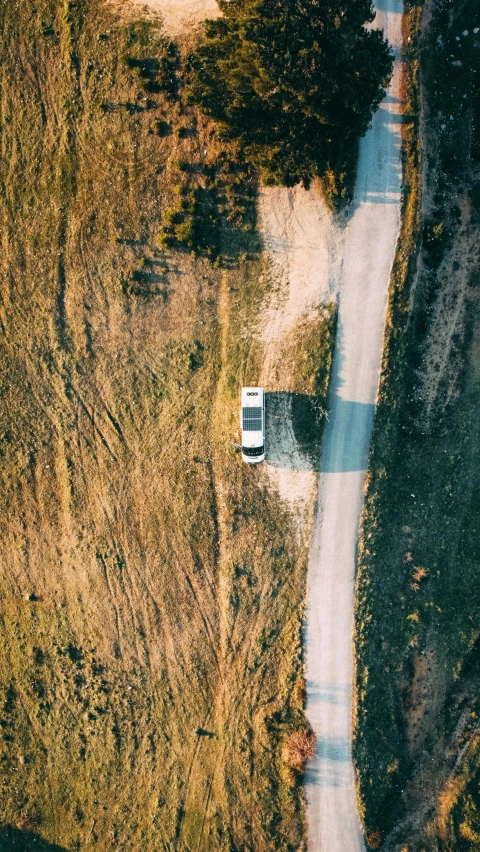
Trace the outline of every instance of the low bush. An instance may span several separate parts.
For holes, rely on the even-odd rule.
[[[289,735],[285,743],[284,754],[284,758],[289,767],[298,771],[303,772],[307,761],[315,756],[316,746],[316,738],[312,728],[302,728]]]

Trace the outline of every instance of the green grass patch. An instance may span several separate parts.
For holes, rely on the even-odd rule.
[[[291,335],[291,340],[282,354],[282,360],[286,371],[290,372],[291,377],[290,382],[291,388],[294,392],[306,394],[315,397],[319,405],[325,407],[326,403],[333,357],[336,329],[337,313],[335,303],[324,306],[320,306],[312,317],[302,321],[297,325]]]
[[[207,257],[215,266],[234,260],[247,251],[257,251],[259,247],[255,234],[256,220],[257,179],[254,170],[234,158],[233,152],[221,151],[216,157],[215,162],[200,166],[175,158],[171,165],[179,174],[179,182],[174,186],[175,204],[166,210],[162,227],[158,235],[158,243],[162,248],[189,251],[195,256]]]

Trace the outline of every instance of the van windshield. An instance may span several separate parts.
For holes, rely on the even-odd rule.
[[[262,455],[264,452],[264,446],[260,446],[262,447],[252,448],[248,448],[242,447],[242,451],[245,456],[250,457],[254,457]]]

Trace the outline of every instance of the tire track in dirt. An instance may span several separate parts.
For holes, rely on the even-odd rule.
[[[82,223],[78,230],[76,241],[81,268],[83,269],[92,294],[97,298],[99,293],[103,296],[104,310],[103,315],[105,319],[107,332],[109,329],[109,303],[104,283],[102,277],[98,274],[95,264],[89,262],[89,255],[88,242],[85,234],[86,224]]]
[[[200,602],[198,592],[194,583],[189,573],[183,568],[183,572],[186,582],[190,589],[194,598],[198,611],[210,644],[210,649],[215,660],[220,675],[222,678],[222,668],[219,656],[217,650],[217,643],[213,635],[213,630],[210,621],[205,614],[204,609]]]
[[[105,436],[100,428],[95,421],[96,410],[92,404],[92,412],[90,412],[86,403],[80,393],[75,387],[68,376],[54,363],[51,368],[53,374],[60,380],[63,393],[57,388],[54,381],[49,385],[49,389],[56,397],[61,410],[68,406],[74,415],[75,410],[72,406],[72,401],[69,394],[74,398],[80,409],[87,418],[91,425],[94,435],[98,435],[101,443],[115,463],[119,460],[111,448]],[[33,356],[24,348],[17,345],[16,348],[24,361],[30,364],[32,377],[37,381],[38,377],[38,367],[37,362]],[[118,434],[115,429],[115,439],[119,438]]]
[[[197,734],[197,739],[194,747],[193,754],[187,772],[183,797],[180,801],[178,808],[178,813],[175,834],[175,850],[180,849],[179,844],[181,840],[182,829],[185,815],[187,811],[187,802],[194,768],[198,760],[199,754],[202,744],[203,737]],[[212,705],[202,721],[201,728],[206,730],[214,709]]]
[[[153,593],[148,582],[146,582],[146,589],[159,622],[164,642],[163,646],[166,651],[166,662],[168,670],[168,680],[173,692],[175,692],[177,699],[177,707],[179,704],[183,708],[184,718],[188,717],[183,687],[177,674],[177,660],[176,647],[173,633],[166,609],[156,597]]]
[[[108,591],[115,615],[115,626],[119,651],[121,656],[123,656],[122,651],[122,644],[121,640],[123,633],[121,629],[122,623],[116,597],[112,588],[106,563],[102,554],[97,550],[96,558],[101,568],[102,572]]]
[[[222,765],[225,753],[225,746],[223,746],[220,754],[217,760],[215,768],[207,781],[207,794],[202,815],[202,820],[198,843],[194,852],[201,852],[204,833],[205,829],[205,825],[208,818],[208,814],[214,783]]]
[[[215,715],[220,699],[226,687],[223,656],[221,650],[221,638],[218,642],[215,637],[215,632],[209,618],[206,615],[201,602],[201,594],[196,581],[185,567],[181,569],[186,583],[190,590],[194,600],[209,643],[209,649],[213,656],[218,671],[220,688],[217,693],[215,702],[211,705],[203,719],[200,728],[206,730],[211,720]],[[204,737],[198,734],[186,776],[184,790],[179,804],[177,820],[175,831],[175,849],[186,848],[186,844],[182,842],[184,822],[185,816],[189,809],[188,803],[191,792],[191,787],[202,749]],[[217,566],[221,571],[221,528],[218,511],[218,494],[213,507],[215,514],[214,522],[215,534],[214,557]],[[215,599],[215,587],[207,575],[207,581],[213,601]],[[213,469],[211,467],[209,476],[213,487],[215,482]],[[203,826],[206,818],[206,811],[204,812]],[[181,558],[178,563],[183,566]]]

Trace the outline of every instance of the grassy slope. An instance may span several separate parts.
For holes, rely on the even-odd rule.
[[[183,252],[160,252],[155,239],[178,177],[172,162],[179,155],[194,163],[216,153],[208,129],[200,121],[193,135],[178,132],[196,116],[159,92],[146,97],[131,71],[119,59],[127,50],[147,59],[162,48],[153,32],[141,28],[135,36],[100,3],[29,0],[2,4],[0,15],[3,61],[1,91],[2,152],[0,178],[2,215],[0,495],[3,523],[0,529],[0,779],[3,824],[21,830],[26,849],[36,836],[69,849],[297,850],[303,838],[303,804],[298,780],[281,762],[281,744],[287,734],[303,723],[300,628],[307,556],[280,501],[259,484],[259,472],[242,465],[230,446],[237,417],[239,384],[256,380],[259,352],[248,337],[248,316],[262,296],[259,258],[217,269]],[[149,132],[153,121],[169,121],[173,132],[165,137]],[[6,832],[0,838],[8,846],[15,834]]]
[[[472,815],[472,796],[460,803],[462,773],[474,780],[478,757],[476,689],[480,611],[478,594],[478,555],[480,447],[478,321],[478,251],[474,248],[479,209],[472,186],[478,179],[479,144],[478,91],[478,40],[471,31],[474,4],[432,3],[420,53],[425,97],[425,197],[422,221],[418,221],[419,178],[416,134],[406,129],[406,185],[403,227],[393,278],[379,409],[376,422],[360,548],[356,608],[357,700],[355,754],[364,822],[373,846],[401,820],[389,843],[407,849],[464,849],[458,812],[469,807],[472,825],[479,818]],[[414,34],[418,11],[410,11],[411,59],[406,95],[415,121],[416,71]],[[420,266],[415,267],[420,240]],[[444,792],[441,787],[453,771]]]

